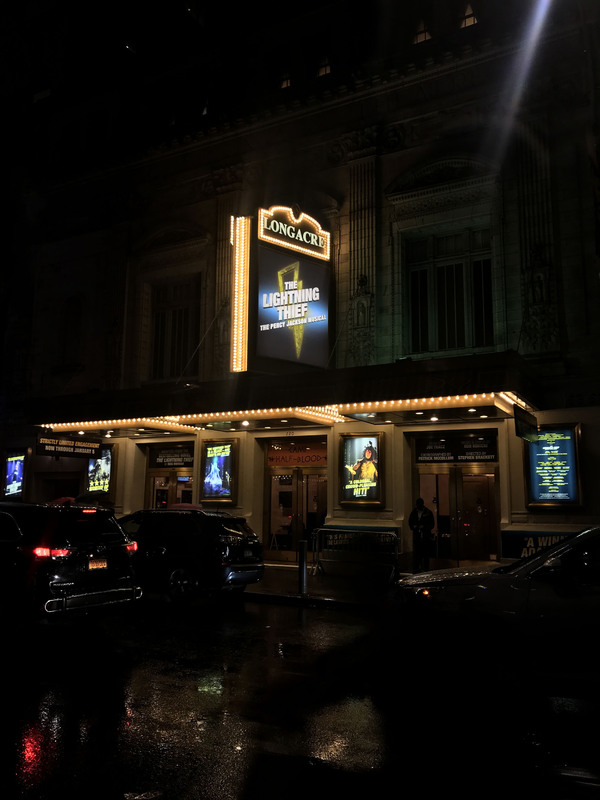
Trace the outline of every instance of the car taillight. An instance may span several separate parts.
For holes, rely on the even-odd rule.
[[[64,557],[70,555],[70,550],[65,548],[59,548],[37,547],[32,551],[36,557],[43,558]]]
[[[126,546],[127,551],[132,552],[136,552],[138,548],[138,545],[136,541],[135,541],[128,543]]]

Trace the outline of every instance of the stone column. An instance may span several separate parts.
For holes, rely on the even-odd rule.
[[[553,232],[549,150],[539,127],[529,123],[527,139],[521,137],[516,146],[521,264],[521,287],[523,315],[519,349],[523,352],[540,353],[556,351],[560,347],[557,299],[557,283]]]
[[[375,307],[377,242],[376,237],[376,176],[375,129],[369,129],[354,135],[348,149],[350,186],[349,209],[349,296],[348,341],[347,352],[350,365],[360,366],[376,362],[376,316]]]

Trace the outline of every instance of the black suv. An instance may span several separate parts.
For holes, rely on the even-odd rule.
[[[261,543],[244,518],[231,515],[227,512],[196,510],[142,510],[120,518],[119,522],[127,534],[137,541],[138,548],[134,558],[136,573],[143,588],[165,594],[173,599],[182,598],[199,593],[209,593],[225,590],[244,590],[248,584],[258,582],[264,575],[263,551]]]
[[[7,606],[16,612],[53,613],[131,601],[141,598],[141,589],[136,585],[131,556],[136,547],[119,526],[111,509],[76,506],[29,504],[13,502],[0,502],[0,592]]]

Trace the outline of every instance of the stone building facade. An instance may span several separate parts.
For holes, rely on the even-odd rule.
[[[118,128],[126,93],[79,108],[75,102],[42,112],[48,151],[18,172],[13,247],[17,275],[7,288],[4,454],[27,453],[24,498],[39,501],[83,491],[88,477],[86,459],[50,456],[39,447],[39,433],[103,440],[109,430],[115,455],[109,494],[119,513],[175,500],[209,503],[202,488],[207,440],[235,440],[237,490],[227,505],[247,516],[274,557],[293,558],[299,539],[321,525],[396,530],[404,554],[412,549],[406,519],[419,493],[439,516],[439,560],[509,557],[538,541],[596,523],[600,512],[594,477],[600,450],[599,392],[598,137],[599,12],[593,2],[473,2],[377,4],[363,31],[351,25],[347,2],[308,10],[285,29],[267,23],[245,38],[246,60],[230,61],[211,50],[205,58],[222,67],[201,98],[184,91],[191,71],[171,74],[175,122],[151,125],[140,94],[128,110],[138,127]],[[315,220],[331,235],[329,333],[324,370],[274,359],[232,374],[232,218],[257,219],[258,210],[280,206]],[[542,430],[573,430],[575,483],[557,503],[533,497],[530,443],[516,428],[514,405]],[[344,443],[379,436],[382,484],[376,503],[345,500]],[[184,449],[187,457],[162,470],[155,464],[167,438]],[[456,440],[457,449],[437,462],[428,447],[436,439]],[[463,442],[482,433],[486,450],[469,460]],[[283,469],[271,466],[274,451],[294,440]],[[309,446],[319,453],[317,467],[304,467]],[[372,404],[374,423],[352,404]]]

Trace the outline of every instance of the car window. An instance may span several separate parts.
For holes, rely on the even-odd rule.
[[[139,532],[140,528],[140,519],[133,517],[120,519],[119,521],[120,525],[127,534],[135,536]]]
[[[254,536],[254,532],[243,517],[235,517],[222,512],[212,515],[206,514],[207,522],[209,519],[211,523],[222,530],[224,529],[230,532]]]
[[[541,556],[550,558],[555,551],[560,551],[568,543],[569,539],[574,538],[577,534],[568,534],[559,542],[547,548],[547,552],[538,550],[522,558],[515,560],[508,564],[504,564],[494,569],[493,572],[499,574],[507,574],[517,572],[522,568],[534,561],[539,560]]]
[[[0,542],[16,542],[21,538],[21,534],[17,524],[11,515],[3,512],[0,515]]]
[[[177,532],[185,536],[193,537],[201,535],[203,531],[203,527],[199,518],[191,515],[182,515],[176,522],[176,526]]]
[[[248,525],[244,519],[239,519],[233,518],[230,520],[224,520],[223,523],[224,527],[235,532],[243,534],[247,536],[254,536],[256,535],[252,528]]]
[[[588,582],[600,583],[600,539],[590,539],[573,547],[561,556],[561,568],[566,574],[584,578]]]
[[[151,514],[141,514],[133,516],[127,520],[122,521],[122,526],[127,534],[138,541],[138,543],[142,543],[148,546],[154,546],[160,544],[164,538],[161,526],[156,524],[155,515]]]
[[[121,529],[112,515],[103,511],[72,507],[68,509],[52,508],[28,508],[24,507],[15,517],[27,543],[36,543],[59,544],[65,542],[73,544],[123,542],[125,538]]]

